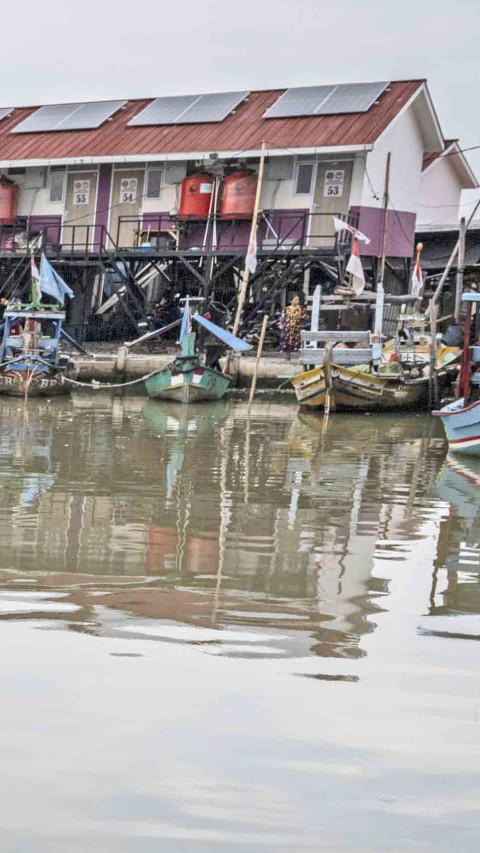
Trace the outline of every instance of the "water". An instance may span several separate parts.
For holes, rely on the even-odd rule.
[[[1,746],[0,850],[4,853],[139,853],[317,851],[356,853],[468,853],[479,850],[480,625],[480,468],[447,461],[441,426],[427,416],[333,416],[324,436],[319,422],[288,403],[255,403],[249,419],[244,402],[185,408],[135,399],[79,397],[62,401],[29,401],[26,417],[21,400],[0,402],[0,632],[2,647],[0,720]]]

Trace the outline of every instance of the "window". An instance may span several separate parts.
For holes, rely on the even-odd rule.
[[[314,167],[314,163],[298,163],[296,172],[294,193],[297,195],[307,195],[311,194]]]
[[[50,203],[63,202],[64,195],[65,171],[51,171],[50,176]]]
[[[162,177],[163,172],[162,169],[149,169],[147,173],[147,182],[146,199],[158,199],[161,197]]]

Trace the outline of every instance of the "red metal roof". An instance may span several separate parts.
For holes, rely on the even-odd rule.
[[[453,143],[459,141],[456,139],[451,139],[449,140],[445,140],[444,147],[443,151],[439,152],[425,152],[423,158],[422,167],[422,171],[426,170],[429,166],[449,148]]]
[[[87,157],[168,154],[173,153],[257,150],[264,140],[269,148],[306,148],[326,146],[343,146],[373,143],[422,84],[423,80],[391,82],[388,89],[366,113],[275,119],[262,119],[263,114],[285,90],[273,90],[252,92],[247,100],[222,122],[206,124],[144,127],[128,127],[128,122],[153,99],[129,100],[126,107],[97,129],[85,131],[65,131],[18,134],[11,133],[12,129],[39,107],[18,108],[7,118],[0,122],[0,161],[76,158]]]

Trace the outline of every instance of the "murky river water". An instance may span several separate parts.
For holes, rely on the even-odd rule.
[[[255,403],[249,419],[246,404],[230,402],[195,408],[101,397],[29,403],[26,418],[21,401],[0,402],[0,635],[2,642],[0,721],[1,758],[0,853],[183,853],[279,851],[341,851],[345,853],[468,853],[480,849],[480,672],[480,467],[447,462],[441,427],[427,416],[333,416],[323,437],[320,423],[288,403]]]

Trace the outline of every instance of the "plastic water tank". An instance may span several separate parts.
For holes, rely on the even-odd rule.
[[[0,222],[3,224],[13,224],[16,218],[19,192],[19,186],[12,182],[0,181]]]
[[[213,180],[211,176],[207,174],[198,174],[187,177],[182,181],[182,185],[179,212],[179,218],[190,218],[205,219],[208,217],[213,189]]]
[[[228,176],[224,179],[221,205],[221,218],[252,218],[254,209],[257,184],[257,175],[249,171],[236,172]]]

